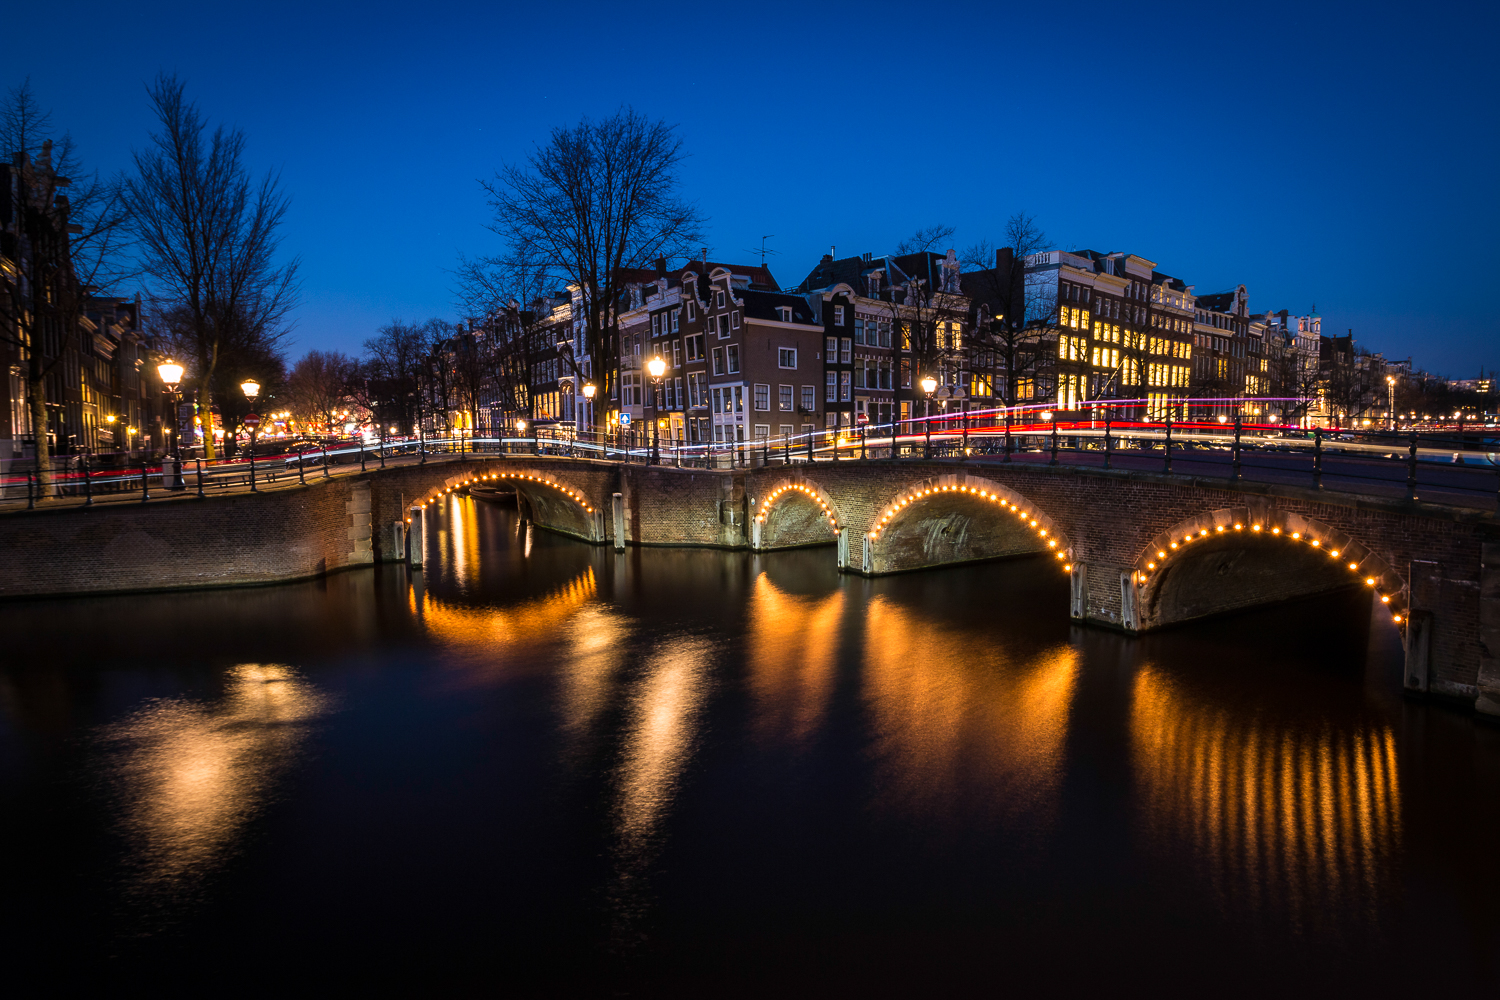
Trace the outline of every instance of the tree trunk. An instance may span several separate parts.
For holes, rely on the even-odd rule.
[[[38,493],[41,498],[49,498],[52,494],[53,477],[51,465],[51,452],[48,437],[48,416],[46,406],[45,381],[44,376],[36,370],[37,366],[33,363],[32,370],[27,379],[27,397],[30,411],[39,488]]]
[[[213,434],[212,395],[208,378],[205,378],[200,386],[199,401],[200,414],[204,431],[204,457],[206,461],[213,461],[217,458]]]

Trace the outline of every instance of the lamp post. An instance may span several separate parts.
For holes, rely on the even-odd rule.
[[[257,491],[255,466],[255,451],[256,431],[260,422],[259,416],[252,411],[244,418],[243,423],[250,429],[250,483],[252,492]],[[260,391],[260,384],[252,379],[246,379],[240,386],[247,400],[253,405]]]
[[[1388,375],[1386,378],[1388,389],[1388,413],[1390,428],[1393,432],[1395,429],[1394,396],[1394,389],[1396,381],[1394,376]]]
[[[586,423],[587,431],[591,442],[593,438],[593,400],[598,388],[591,382],[586,382],[581,389],[586,401],[587,413]]]
[[[184,370],[183,366],[169,359],[157,366],[159,376],[170,399],[172,420],[168,423],[169,428],[175,429],[177,424],[180,394],[179,389]],[[165,457],[173,464],[173,470],[170,488],[176,488],[179,481],[180,455],[172,452],[172,436],[169,430],[166,450],[170,453]]]
[[[652,464],[659,464],[659,410],[658,395],[661,391],[662,380],[666,367],[665,361],[658,355],[652,358],[647,364],[647,369],[653,385],[651,398],[652,410]]]
[[[933,394],[937,387],[937,381],[932,375],[926,375],[919,381],[926,398],[926,404],[924,418],[924,429],[925,435],[924,458],[931,459],[930,422],[930,407]]]

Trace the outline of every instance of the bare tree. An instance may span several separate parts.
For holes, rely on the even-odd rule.
[[[309,351],[293,365],[287,381],[286,399],[297,422],[321,425],[325,435],[333,432],[335,414],[346,408],[351,395],[350,384],[357,376],[358,365],[355,359],[338,351],[323,351],[315,349]]]
[[[0,229],[0,339],[17,350],[24,374],[34,453],[44,497],[51,494],[52,473],[47,386],[63,359],[76,345],[88,300],[122,278],[120,267],[125,215],[117,183],[83,171],[69,134],[53,142],[51,116],[36,100],[28,80],[10,90],[0,113],[0,151],[9,156],[18,196],[10,219]]]
[[[357,376],[363,383],[359,390],[366,404],[380,423],[382,440],[390,426],[396,426],[404,433],[415,433],[423,412],[419,380],[428,341],[423,325],[395,319],[377,330],[376,336],[365,340],[361,371]]]
[[[181,309],[186,365],[198,386],[200,410],[208,412],[214,398],[214,378],[225,342],[232,338],[258,338],[273,342],[287,334],[286,320],[298,297],[298,260],[277,264],[281,225],[289,204],[274,171],[253,182],[243,163],[245,135],[221,126],[205,137],[207,123],[196,105],[184,99],[184,84],[172,75],[159,75],[148,92],[161,127],[146,149],[133,154],[137,174],[126,182],[123,195],[132,216],[140,267],[158,297]],[[213,458],[212,433],[205,435],[206,455]]]
[[[679,196],[678,168],[684,154],[674,127],[625,107],[601,120],[582,119],[576,126],[554,129],[548,141],[535,150],[524,165],[505,165],[493,181],[481,182],[495,214],[489,228],[506,242],[500,259],[509,269],[559,273],[580,290],[584,306],[584,335],[589,377],[598,380],[611,378],[619,356],[614,305],[622,290],[622,270],[647,266],[657,258],[685,256],[701,241],[703,219],[696,207]],[[608,383],[600,383],[601,395],[608,399]]]
[[[969,350],[995,353],[1005,369],[1003,398],[1007,405],[1015,405],[1019,378],[1036,374],[1045,341],[1056,332],[1056,302],[1043,301],[1041,291],[1023,280],[1026,258],[1051,249],[1052,244],[1033,217],[1018,211],[1007,220],[1004,243],[998,247],[984,240],[966,249],[961,257],[966,267],[964,288],[979,310]]]
[[[956,233],[954,227],[939,223],[918,228],[913,234],[899,241],[893,251],[894,255],[899,256],[935,251],[937,247],[947,244]]]

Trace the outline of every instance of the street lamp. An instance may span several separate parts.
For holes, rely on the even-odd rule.
[[[1394,376],[1388,375],[1386,379],[1388,387],[1388,411],[1391,431],[1395,431],[1394,390],[1396,380]]]
[[[170,396],[172,407],[172,416],[171,425],[175,427],[178,417],[179,389],[184,370],[183,366],[170,359],[157,365],[158,373],[166,391]],[[178,456],[168,456],[177,462]],[[170,438],[167,446],[170,451]]]
[[[260,422],[259,416],[252,411],[244,418],[243,423],[250,429],[250,483],[252,492],[257,491],[255,466],[255,454],[256,432]],[[253,405],[260,391],[260,384],[252,379],[246,379],[240,386],[247,400]]]
[[[930,428],[930,406],[932,397],[937,387],[937,380],[929,374],[921,378],[919,384],[926,397],[926,404],[924,418],[925,443],[924,448],[924,458],[931,459]]]
[[[594,425],[592,404],[598,388],[591,382],[586,382],[582,387],[582,393],[586,401],[587,411],[586,426],[587,432],[591,441],[593,440],[593,427]]]
[[[652,358],[647,364],[647,370],[653,385],[651,398],[652,412],[652,464],[657,464],[659,460],[659,430],[657,422],[659,412],[658,397],[661,390],[662,378],[666,369],[666,362],[658,355]]]

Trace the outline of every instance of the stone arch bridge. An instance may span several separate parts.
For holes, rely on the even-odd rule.
[[[449,475],[434,490],[460,489],[467,478],[513,484],[524,512],[538,525],[597,544],[725,547],[763,551],[826,544],[841,571],[872,576],[1009,557],[1036,556],[1036,571],[1063,574],[1070,580],[1070,617],[1082,623],[1140,633],[1195,619],[1348,587],[1367,589],[1407,648],[1405,684],[1410,690],[1461,697],[1500,715],[1500,527],[1491,513],[1266,484],[1238,484],[1165,474],[1024,464],[900,461],[820,463],[726,471],[687,470],[544,458],[510,458]]]
[[[768,550],[825,544],[841,571],[872,576],[1009,557],[1030,557],[1034,572],[1065,575],[1071,583],[1070,616],[1082,623],[1140,633],[1199,618],[1345,587],[1369,589],[1405,640],[1407,689],[1469,699],[1485,712],[1500,712],[1500,526],[1492,513],[1263,484],[1239,484],[1163,473],[997,462],[874,460],[709,471],[532,456],[414,462],[248,493],[84,510],[75,506],[0,516],[0,597],[274,583],[402,557],[407,518],[441,516],[421,504],[480,479],[514,486],[522,509],[537,525],[599,545],[670,545]]]

